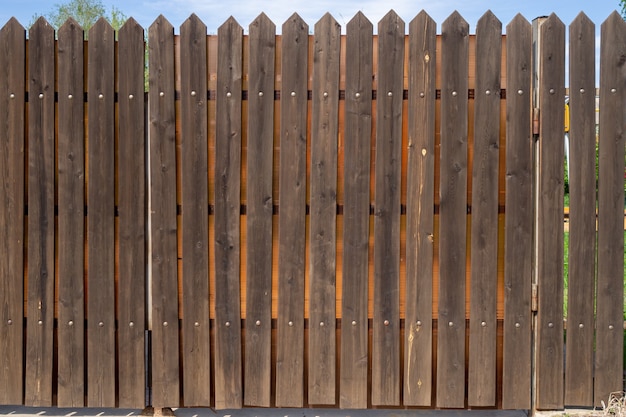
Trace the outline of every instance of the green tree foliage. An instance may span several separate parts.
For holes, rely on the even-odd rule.
[[[626,0],[620,0],[620,3],[622,11],[622,15],[626,20]]]
[[[87,32],[97,21],[100,17],[105,17],[116,31],[123,25],[127,18],[120,10],[113,6],[108,14],[106,8],[101,0],[69,0],[63,3],[59,3],[55,4],[52,10],[42,15],[37,15],[33,16],[33,22],[41,16],[44,16],[49,23],[58,29],[64,24],[67,19],[71,17]]]

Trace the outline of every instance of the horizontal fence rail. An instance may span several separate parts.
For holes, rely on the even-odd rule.
[[[506,27],[489,11],[478,21],[475,35],[456,11],[440,27],[423,11],[407,24],[392,11],[375,26],[360,12],[346,26],[345,33],[329,13],[311,28],[295,13],[280,29],[263,14],[250,24],[248,33],[231,17],[212,36],[195,14],[182,24],[179,35],[162,15],[145,31],[132,17],[117,32],[102,18],[86,33],[72,18],[56,31],[42,17],[27,31],[13,18],[0,31],[0,214],[0,249],[0,403],[34,406],[135,408],[201,406],[218,408],[330,406],[344,408],[401,407],[536,409],[598,406],[623,387],[624,257],[624,162],[626,22],[615,12],[601,26],[599,90],[596,86],[595,25],[582,13],[569,27],[569,87],[566,91],[565,24],[554,15],[531,24],[519,14]],[[569,219],[564,230],[564,125],[568,124]]]

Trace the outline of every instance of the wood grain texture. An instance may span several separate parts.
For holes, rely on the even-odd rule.
[[[149,27],[149,69],[150,157],[151,204],[152,274],[151,278],[152,306],[152,345],[152,406],[157,407],[172,407],[179,404],[179,350],[178,299],[172,296],[178,292],[177,249],[176,162],[175,111],[174,31],[172,26],[162,15]]]
[[[506,51],[507,91],[513,93],[507,95],[506,110],[506,194],[504,274],[504,305],[502,403],[503,409],[531,409],[531,333],[532,319],[531,306],[533,233],[532,152],[533,141],[530,120],[531,120],[532,40],[532,26],[522,15],[518,14],[506,28],[507,36]]]
[[[435,132],[436,22],[422,10],[410,24],[409,33],[409,93],[407,187],[406,260],[406,304],[404,366],[404,405],[430,406],[433,391],[432,382],[433,363],[432,312],[434,245],[434,188]]]
[[[26,389],[24,403],[29,406],[50,406],[52,402],[54,291],[55,270],[54,265],[54,223],[55,164],[54,67],[54,30],[44,18],[39,18],[29,30],[28,66],[29,93],[31,98],[28,105],[28,216],[27,254],[28,264],[27,308],[28,320],[26,334],[26,364],[25,383]]]
[[[401,367],[400,350],[399,282],[400,278],[400,207],[402,152],[402,109],[405,24],[395,12],[391,11],[378,24],[378,53],[379,61],[377,75],[379,92],[376,103],[377,120],[376,129],[375,183],[374,254],[374,302],[372,356],[372,405],[400,405],[400,371]]]
[[[596,340],[594,402],[597,407],[602,400],[607,404],[610,392],[622,391],[623,349],[623,330],[620,326],[623,322],[623,276],[624,266],[623,255],[624,239],[623,234],[624,184],[624,109],[626,105],[626,82],[623,57],[626,56],[626,24],[617,12],[613,12],[601,26],[600,77],[600,127],[599,138],[598,221],[598,262],[597,293]]]
[[[183,397],[186,406],[210,406],[211,370],[210,362],[209,289],[209,244],[208,199],[207,102],[205,94],[207,87],[206,27],[195,14],[181,25],[180,46],[181,90],[181,157],[185,162],[182,166],[182,258],[183,312],[182,331]]]
[[[58,178],[58,300],[58,395],[57,404],[61,407],[81,407],[85,405],[85,370],[84,321],[85,317],[84,276],[85,255],[84,251],[85,225],[84,205],[85,199],[85,144],[84,103],[82,99],[84,88],[84,32],[77,22],[70,18],[59,30],[58,35],[58,149],[57,156]]]
[[[117,150],[118,200],[119,223],[118,246],[119,267],[118,276],[118,333],[118,353],[119,408],[142,408],[146,405],[145,390],[139,382],[145,379],[146,362],[144,354],[145,348],[146,312],[146,269],[147,255],[146,251],[147,203],[146,138],[144,88],[144,31],[131,17],[118,32],[118,104],[119,108],[118,121],[119,136]]]
[[[271,351],[272,263],[273,229],[272,225],[273,205],[272,171],[273,166],[274,100],[274,66],[276,50],[276,27],[265,14],[261,14],[249,25],[249,39],[250,51],[248,72],[249,76],[247,158],[247,206],[246,233],[247,237],[246,290],[246,341],[245,345],[244,400],[245,405],[270,407],[271,395],[272,356]]]
[[[279,193],[280,202],[279,225],[279,273],[277,337],[276,387],[276,407],[299,407],[303,406],[304,384],[304,285],[305,272],[306,158],[307,136],[307,95],[308,25],[295,13],[283,25],[281,66],[282,70],[282,90],[280,106],[280,170]]]
[[[570,203],[569,220],[569,255],[568,298],[567,316],[568,326],[566,337],[565,406],[593,406],[593,361],[595,277],[596,229],[596,181],[595,158],[596,131],[595,126],[595,78],[595,26],[582,12],[569,27],[569,49],[570,63],[569,68],[570,86],[569,107],[570,111],[569,154],[568,166]]]
[[[4,220],[0,224],[0,251],[5,255],[0,258],[0,303],[3,307],[0,312],[0,386],[4,387],[0,392],[0,404],[21,404],[23,400],[24,372],[23,368],[24,360],[23,310],[24,290],[24,203],[25,197],[24,158],[25,76],[25,29],[12,17],[0,31],[0,146],[3,150],[0,154],[0,214]]]
[[[344,205],[343,230],[342,319],[340,365],[340,397],[339,404],[341,408],[366,408],[368,403],[368,285],[369,281],[370,197],[370,156],[372,129],[372,103],[371,90],[373,70],[373,45],[372,41],[373,25],[360,11],[348,24],[346,30],[346,96],[344,111]]]
[[[242,123],[241,110],[243,29],[234,19],[230,18],[218,30],[218,50],[216,119],[215,208],[215,313],[216,324],[215,333],[215,405],[216,409],[233,408],[241,408],[243,403],[242,378],[240,295],[240,190]]]
[[[474,112],[474,142],[472,182],[471,250],[470,329],[468,375],[468,406],[496,406],[496,353],[497,319],[498,241],[498,181],[500,146],[500,93],[502,42],[502,23],[490,12],[486,12],[478,22],[476,30],[476,70]]]
[[[465,387],[465,310],[467,175],[467,126],[468,73],[469,25],[456,11],[442,24],[441,97],[440,203],[439,282],[437,377],[437,406],[445,408],[460,408],[464,407]]]

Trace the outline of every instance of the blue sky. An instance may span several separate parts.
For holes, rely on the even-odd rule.
[[[274,0],[270,1],[258,0],[225,0],[217,1],[195,0],[101,0],[108,7],[115,6],[127,16],[132,16],[143,26],[147,28],[161,13],[177,28],[194,12],[207,25],[208,33],[216,33],[218,27],[232,15],[245,29],[262,11],[275,22],[279,30],[281,25],[295,11],[312,27],[327,12],[331,13],[343,28],[358,11],[362,11],[375,24],[391,9],[395,10],[407,24],[423,9],[440,25],[453,11],[458,10],[470,25],[470,32],[474,33],[476,23],[483,13],[490,9],[505,25],[519,12],[529,21],[538,16],[556,13],[564,23],[569,24],[582,10],[596,24],[598,32],[600,24],[615,10],[619,9],[618,0],[569,0],[523,0],[519,1],[497,0],[437,0],[429,2],[410,0],[340,0]],[[11,17],[16,17],[25,27],[30,23],[34,14],[45,14],[54,8],[54,4],[65,2],[52,0],[0,0],[0,25],[4,25]]]

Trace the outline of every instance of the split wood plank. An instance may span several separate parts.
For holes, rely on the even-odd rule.
[[[85,331],[84,324],[85,314],[84,307],[85,215],[84,211],[85,197],[85,148],[84,103],[83,99],[84,85],[84,30],[75,20],[69,19],[58,31],[58,150],[57,154],[58,178],[58,311],[58,392],[57,405],[61,407],[83,407],[85,403],[85,350],[84,341]]]
[[[434,243],[434,194],[436,65],[436,22],[422,10],[410,24],[409,33],[409,97],[407,187],[406,278],[406,304],[404,365],[404,404],[414,406],[430,406],[432,395],[433,352],[432,313]]]
[[[437,406],[444,408],[463,408],[465,400],[465,308],[467,185],[468,78],[469,25],[456,11],[442,24],[441,65],[441,123],[440,202],[439,283],[437,377]]]
[[[161,15],[149,28],[149,68],[153,69],[149,74],[150,152],[151,209],[152,263],[151,291],[152,295],[152,319],[150,324],[152,331],[152,406],[157,407],[172,407],[179,404],[179,347],[178,298],[174,296],[178,291],[177,246],[176,158],[175,111],[174,29],[172,25]]]
[[[391,11],[378,23],[378,94],[376,102],[377,121],[376,131],[374,249],[374,302],[372,356],[372,405],[400,405],[400,327],[399,306],[400,254],[400,206],[402,158],[402,125],[405,24],[395,12]]]
[[[507,83],[506,120],[506,194],[504,274],[504,305],[502,403],[503,409],[531,409],[531,338],[532,324],[531,301],[532,288],[533,210],[532,173],[533,169],[531,120],[532,40],[532,26],[522,15],[518,14],[506,27]]]
[[[340,55],[341,27],[328,12],[315,26],[312,99],[310,198],[310,221],[309,246],[310,278],[309,303],[308,400],[308,404],[335,404],[336,346],[335,333],[336,303],[336,263],[337,165]]]
[[[182,166],[182,265],[183,309],[182,332],[183,394],[185,406],[210,406],[210,334],[209,311],[209,248],[208,198],[207,103],[206,97],[207,79],[206,27],[195,14],[184,22],[180,29],[181,111],[181,159],[186,162]]]
[[[118,353],[119,408],[141,408],[145,406],[145,387],[136,382],[145,379],[146,281],[146,220],[148,215],[146,204],[147,194],[146,175],[146,139],[144,90],[145,86],[144,75],[145,56],[144,51],[144,29],[130,17],[118,32],[118,80],[119,84],[118,99],[119,110],[118,119],[119,136],[117,150],[119,244],[118,301]]]
[[[569,69],[570,89],[569,102],[570,116],[569,147],[570,151],[568,163],[570,204],[569,219],[569,262],[568,291],[568,327],[566,337],[565,406],[593,406],[593,366],[595,275],[596,229],[596,181],[595,158],[596,131],[595,94],[595,26],[582,12],[569,27],[569,42],[570,64]]]
[[[613,12],[601,26],[600,79],[600,104],[598,216],[598,267],[597,290],[596,341],[594,399],[595,406],[599,406],[601,402],[608,403],[610,393],[622,390],[623,350],[623,274],[624,270],[623,251],[624,246],[623,223],[624,197],[624,108],[626,108],[626,82],[623,57],[626,56],[626,23],[617,12]]]
[[[21,404],[23,400],[24,376],[23,366],[24,362],[23,306],[24,294],[24,201],[25,197],[24,178],[24,152],[25,78],[26,38],[24,28],[12,17],[0,31],[0,110],[0,122],[3,127],[0,131],[0,146],[4,150],[0,154],[0,176],[3,180],[0,190],[0,210],[3,220],[0,224],[0,251],[6,255],[0,258],[0,303],[3,307],[0,311],[0,367],[3,371],[0,375],[0,404]]]
[[[308,26],[297,14],[293,14],[283,25],[281,66],[282,70],[282,91],[280,103],[280,170],[279,193],[280,202],[279,225],[279,271],[276,378],[276,407],[302,407],[304,399],[304,311],[306,190],[307,107]]]
[[[537,274],[538,294],[536,376],[537,382],[536,405],[538,409],[563,409],[564,394],[563,385],[563,260],[563,174],[564,148],[563,141],[564,121],[565,27],[554,13],[540,26],[539,69],[539,83],[538,87],[540,115],[539,146],[538,211]]]
[[[273,182],[274,86],[276,43],[276,27],[265,14],[261,14],[249,25],[248,112],[247,163],[247,187],[246,198],[247,202],[246,237],[247,241],[246,284],[246,295],[244,401],[245,405],[269,407],[271,396],[271,333],[273,230],[272,224],[273,206]]]
[[[27,304],[28,320],[26,334],[26,343],[25,406],[52,406],[53,345],[55,272],[54,263],[55,241],[54,230],[55,220],[54,205],[55,183],[55,122],[54,109],[55,105],[54,88],[55,81],[54,30],[44,18],[39,18],[29,30],[28,67],[29,92],[28,113],[28,222],[28,297]]]
[[[474,140],[472,184],[471,253],[470,327],[468,377],[468,406],[496,406],[496,365],[497,319],[498,242],[498,181],[500,146],[500,93],[502,42],[502,24],[491,12],[487,12],[479,19],[476,30],[476,70],[474,112]]]
[[[243,29],[231,16],[218,30],[217,97],[216,109],[215,214],[215,318],[216,322],[215,335],[215,409],[241,408],[243,403],[242,380],[240,294],[240,192],[242,134],[242,101]]]
[[[372,38],[373,25],[360,11],[348,24],[346,30],[346,78],[344,112],[345,123],[344,130],[344,205],[343,230],[342,319],[340,365],[340,408],[356,409],[368,408],[368,298],[369,266],[370,214],[370,160],[372,121],[372,104],[373,46]]]

